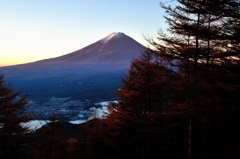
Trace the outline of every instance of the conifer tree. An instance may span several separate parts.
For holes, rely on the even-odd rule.
[[[217,0],[212,1],[192,0],[178,0],[176,6],[172,7],[161,4],[161,6],[166,12],[166,20],[169,25],[168,32],[164,33],[160,31],[157,38],[160,41],[148,40],[156,48],[158,56],[169,61],[171,65],[177,66],[182,77],[175,84],[175,89],[171,94],[168,104],[183,113],[189,117],[188,138],[188,158],[194,158],[197,156],[214,158],[218,155],[216,150],[220,148],[217,145],[217,125],[223,129],[228,129],[222,124],[218,122],[225,117],[221,116],[227,112],[240,111],[237,105],[238,101],[236,94],[239,94],[239,63],[239,37],[237,36],[239,31],[239,1],[235,0],[231,1],[226,0],[222,1]],[[223,91],[227,98],[227,92],[231,94],[231,101],[226,102],[225,98],[221,98]],[[202,124],[201,133],[193,130],[199,130],[199,124]],[[197,135],[201,135],[202,141],[197,140]],[[199,151],[199,145],[203,145],[201,153]],[[209,150],[207,155],[205,150],[211,147],[211,151]],[[195,143],[191,142],[194,137]],[[238,117],[234,118],[238,121]],[[231,118],[228,118],[225,122]]]
[[[118,101],[119,99],[119,104],[114,104],[110,106],[111,110],[109,115],[106,120],[106,121],[109,126],[110,132],[114,135],[114,139],[118,139],[117,142],[121,145],[120,149],[133,152],[139,152],[135,154],[131,152],[132,157],[139,158],[153,158],[159,155],[160,132],[161,130],[159,126],[161,122],[161,111],[166,101],[166,97],[170,87],[170,83],[168,80],[169,76],[176,76],[174,72],[168,67],[163,64],[162,61],[154,57],[152,50],[148,49],[138,58],[133,60],[128,74],[126,74],[123,80],[123,85],[120,89],[120,91],[117,95]],[[126,150],[126,145],[130,146]]]
[[[4,79],[2,74],[0,77],[0,155],[2,159],[9,159],[16,158],[20,159],[22,158],[26,158],[26,154],[27,154],[31,145],[32,140],[31,136],[30,138],[31,130],[23,123],[27,122],[33,118],[25,113],[25,112],[27,108],[26,104],[27,104],[26,96],[21,97],[19,92],[14,92],[12,88],[4,82]]]
[[[162,57],[169,57],[171,60],[176,59],[182,60],[179,64],[186,74],[193,78],[196,82],[198,79],[197,72],[203,70],[205,65],[207,69],[213,73],[215,69],[229,61],[238,61],[239,55],[239,39],[237,35],[239,27],[239,8],[236,6],[239,5],[239,1],[216,1],[186,0],[178,0],[178,3],[176,7],[167,6],[161,3],[161,7],[166,10],[167,16],[165,16],[166,20],[169,25],[168,33],[164,33],[160,31],[157,39],[160,41],[149,41],[158,51],[158,55]]]

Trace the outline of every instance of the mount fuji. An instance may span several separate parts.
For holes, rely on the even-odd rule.
[[[121,84],[121,79],[128,70],[133,58],[138,58],[141,53],[145,50],[145,47],[130,37],[120,32],[116,32],[110,34],[103,38],[83,48],[67,54],[57,57],[24,64],[10,66],[4,67],[0,67],[0,73],[4,73],[6,80],[10,81],[14,89],[20,90],[24,93],[29,94],[30,98],[41,99],[39,100],[46,99],[53,97],[67,97],[74,98],[95,100],[115,98],[114,90]]]
[[[30,63],[5,67],[0,67],[0,71],[4,73],[8,77],[14,78],[15,77],[27,79],[32,79],[59,76],[66,75],[64,74],[87,73],[106,72],[110,72],[127,69],[129,68],[130,63],[133,58],[137,58],[140,54],[140,53],[144,51],[145,47],[130,37],[124,34],[125,33],[116,32],[110,34],[94,43],[81,49],[65,55],[56,58],[46,59]]]

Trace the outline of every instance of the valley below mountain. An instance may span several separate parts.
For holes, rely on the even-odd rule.
[[[35,115],[36,119],[43,120],[49,119],[49,117],[54,116],[62,120],[71,121],[87,120],[91,118],[92,114],[97,112],[101,113],[102,109],[106,109],[99,103],[106,101],[112,101],[116,100],[116,92],[121,84],[121,76],[123,76],[124,72],[118,72],[110,74],[98,74],[86,76],[84,78],[80,76],[67,76],[59,78],[50,78],[38,80],[22,81],[16,82],[14,88],[19,88],[24,86],[26,92],[30,92],[29,97],[30,100],[29,105],[28,112]]]

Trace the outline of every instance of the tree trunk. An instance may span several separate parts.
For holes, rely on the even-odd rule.
[[[191,138],[192,140],[191,134],[192,136],[192,119],[193,118],[189,117],[188,133],[189,134],[188,139],[188,159],[191,159],[191,149],[192,141]]]

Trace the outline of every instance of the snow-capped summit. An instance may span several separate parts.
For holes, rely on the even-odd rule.
[[[98,63],[99,64],[109,64],[124,63],[129,65],[129,64],[133,58],[137,58],[143,51],[145,47],[130,37],[120,32],[114,32],[92,44],[81,49],[65,55],[52,59],[51,60],[51,64],[54,63],[68,63],[72,65],[73,63],[82,64],[89,64],[94,65]]]
[[[124,33],[118,32],[114,32],[110,34],[101,40],[104,44],[105,43],[109,41],[111,39],[116,39],[126,36]]]

